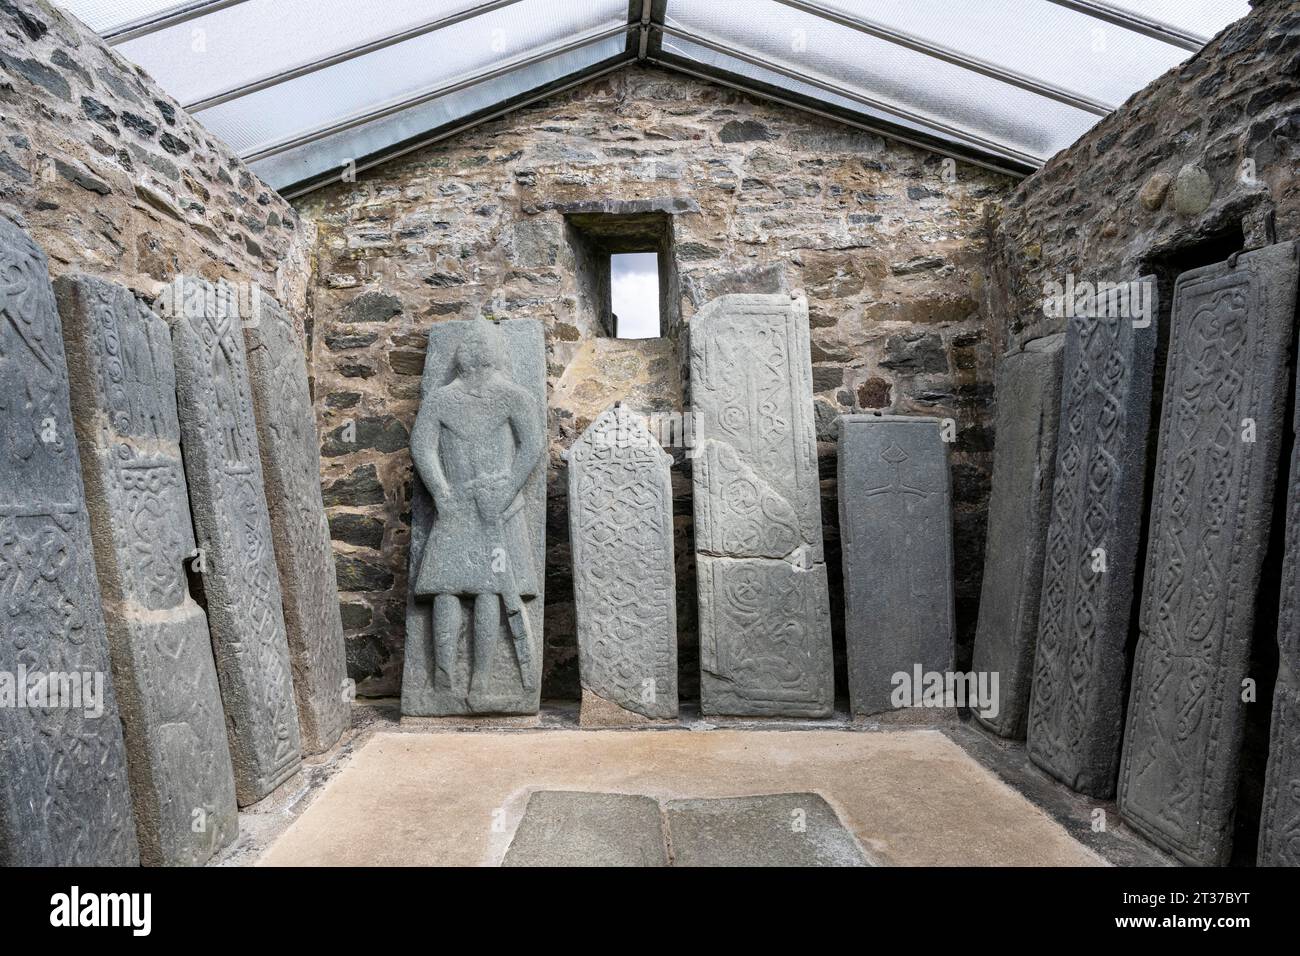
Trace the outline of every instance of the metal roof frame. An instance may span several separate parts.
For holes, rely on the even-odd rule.
[[[362,157],[358,171],[445,138],[633,62],[651,63],[1004,173],[1023,176],[1045,161],[988,135],[776,62],[755,52],[664,23],[670,0],[629,0],[626,24],[592,31],[467,76],[449,80],[419,94],[376,105],[332,123],[248,151],[242,158],[250,163],[300,147],[624,33],[628,36],[625,55],[601,62],[415,138]],[[1086,95],[861,16],[834,9],[817,0],[773,0],[782,5],[1094,115],[1107,115],[1114,106]],[[469,8],[305,63],[268,74],[185,105],[192,112],[199,112],[516,4],[521,0],[486,0]],[[674,36],[706,49],[841,98],[900,121],[900,125],[757,80],[663,50],[663,36]],[[1208,39],[1101,0],[1045,0],[1078,13],[1187,50],[1198,50]],[[201,0],[177,5],[104,32],[105,39],[114,46],[240,4],[247,0]],[[318,176],[285,188],[286,195],[298,196],[334,179]]]

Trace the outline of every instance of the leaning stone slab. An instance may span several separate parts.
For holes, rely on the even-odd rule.
[[[1242,681],[1248,675],[1256,595],[1268,542],[1288,387],[1287,363],[1293,336],[1297,283],[1296,244],[1287,242],[1182,274],[1176,284],[1147,552],[1140,624],[1119,781],[1119,808],[1124,820],[1153,842],[1191,864],[1224,865],[1230,856],[1246,705],[1242,699]]]
[[[498,324],[478,319],[441,322],[432,326],[421,388],[421,405],[410,441],[417,474],[413,499],[402,715],[424,717],[469,714],[536,714],[539,708],[543,623],[546,471],[544,337],[537,320],[508,320]]]
[[[187,277],[177,283],[163,307],[171,328],[183,456],[196,535],[201,552],[200,567],[240,807],[258,802],[291,777],[301,765],[301,744],[282,603],[249,384],[239,303],[232,287]]]
[[[827,866],[863,867],[871,865],[852,833],[841,822],[832,807],[816,793],[787,793],[729,798],[672,800],[665,803],[665,815],[676,866],[757,867],[783,866],[792,867]]]
[[[55,285],[63,325],[76,427],[121,716],[124,727],[141,860],[148,865],[201,865],[238,836],[234,781],[206,615],[190,594],[184,566],[196,548],[181,455],[170,337],[166,323],[121,286],[100,278],[62,277]]]
[[[338,741],[348,724],[352,694],[347,683],[345,648],[332,546],[320,488],[320,446],[309,389],[304,350],[289,316],[269,297],[261,296],[258,319],[245,329],[249,373],[269,513],[278,569],[303,749],[308,755],[326,752]]]
[[[530,794],[525,812],[504,858],[502,866],[665,867],[669,864],[661,811],[658,802],[649,797],[629,794],[570,791],[540,791]]]
[[[925,703],[916,676],[952,672],[954,648],[954,609],[950,482],[947,447],[937,418],[873,415],[841,416],[838,473],[846,619],[846,645],[851,711],[856,716],[868,716]],[[899,697],[895,691],[908,688],[912,691]]]
[[[1000,702],[995,716],[984,716],[978,709],[972,713],[985,727],[1006,738],[1023,739],[1025,735],[1041,592],[1044,544],[1050,515],[1059,412],[1064,336],[1059,334],[1029,341],[1022,349],[1005,355],[998,369],[996,387],[996,442],[980,609],[973,654],[973,669],[978,673],[999,673]]]
[[[677,642],[670,459],[637,416],[623,406],[615,406],[598,417],[569,450],[569,506],[580,675],[584,695],[580,721],[586,726],[634,722],[639,718],[671,718],[677,716]]]
[[[1057,457],[1046,548],[1028,731],[1028,753],[1037,765],[1073,789],[1102,799],[1113,797],[1119,759],[1132,606],[1142,525],[1153,372],[1159,319],[1155,301],[1155,277],[1139,280],[1148,291],[1146,315],[1075,317],[1068,320]],[[1008,681],[1002,676],[1004,702]]]
[[[0,217],[0,431],[0,866],[136,865],[140,860],[122,736],[69,398],[69,384],[60,322],[43,253],[21,229]]]
[[[1258,865],[1300,867],[1300,444],[1300,440],[1293,445],[1286,501],[1286,538],[1282,575],[1278,633],[1279,665],[1273,696],[1271,731],[1257,854]],[[1295,412],[1300,413],[1300,390],[1296,392]],[[1300,429],[1300,414],[1293,415],[1293,426]]]
[[[710,715],[827,717],[833,709],[833,679],[826,572],[823,553],[806,300],[785,295],[724,295],[708,303],[691,321],[691,401],[698,440],[692,465],[699,611],[702,712]]]

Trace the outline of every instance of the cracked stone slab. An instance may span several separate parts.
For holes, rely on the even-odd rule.
[[[239,835],[232,765],[206,614],[190,594],[184,563],[196,548],[181,453],[170,336],[165,322],[121,285],[89,276],[64,276],[55,285],[63,325],[75,419],[100,586],[124,732],[141,859],[146,865],[202,865]]]
[[[527,807],[501,865],[509,867],[538,866],[614,866],[663,867],[669,864],[664,835],[662,814],[658,802],[650,797],[616,793],[599,793],[576,791],[539,791],[529,795]]]
[[[183,276],[175,282],[161,308],[171,328],[183,457],[197,542],[204,555],[201,573],[240,807],[259,802],[292,777],[302,764],[301,738],[270,514],[267,507],[245,349],[241,305],[234,287]]]
[[[1122,819],[1148,839],[1190,864],[1224,865],[1229,861],[1247,704],[1242,699],[1242,682],[1249,672],[1256,596],[1267,550],[1288,396],[1288,359],[1293,339],[1297,284],[1297,245],[1284,242],[1184,273],[1176,282],[1150,521],[1140,623],[1119,777],[1118,803]]]
[[[352,696],[347,685],[346,657],[332,544],[320,489],[320,444],[309,390],[304,350],[289,315],[270,297],[259,296],[257,321],[245,330],[250,387],[258,433],[264,483],[282,595],[284,616],[303,750],[307,755],[325,752],[335,744],[347,727]]]
[[[896,674],[911,675],[952,671],[954,650],[954,607],[950,480],[947,448],[938,418],[873,415],[842,415],[838,466],[850,704],[854,715],[866,716],[895,710]],[[914,687],[909,703],[919,703],[922,689]]]
[[[823,552],[807,304],[801,296],[738,294],[714,298],[693,317],[690,328],[691,406],[699,441],[692,462],[699,611],[702,713],[709,715],[825,717],[833,710],[833,682],[828,597]]]
[[[664,803],[674,866],[749,867],[871,866],[851,832],[844,827],[834,809],[816,793],[787,793],[729,798],[672,800]]]
[[[0,865],[136,865],[139,858],[125,748],[94,561],[90,525],[69,398],[69,378],[61,326],[44,254],[24,231],[0,217],[0,403],[5,425],[0,431],[0,649]],[[53,685],[74,695],[55,706],[30,691],[47,694]]]
[[[615,726],[645,718],[666,719],[677,716],[677,630],[670,465],[672,461],[637,416],[624,406],[615,406],[598,417],[568,450],[569,510],[580,677],[583,690],[582,723],[588,725]]]
[[[1028,751],[1034,763],[1074,790],[1104,799],[1113,797],[1119,760],[1132,607],[1141,540],[1153,370],[1160,317],[1155,305],[1155,276],[1139,279],[1151,289],[1149,324],[1138,326],[1131,317],[1071,318],[1068,324],[1052,511],[1047,537],[1028,729]]]
[[[1022,740],[1025,735],[1042,585],[1044,547],[1051,510],[1059,418],[1064,337],[1063,333],[1029,341],[1022,349],[1006,354],[999,365],[995,392],[996,412],[996,439],[982,589],[972,665],[975,672],[999,673],[1000,703],[995,717],[976,714],[976,718],[997,735]]]

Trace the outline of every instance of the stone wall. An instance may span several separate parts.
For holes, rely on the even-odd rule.
[[[21,224],[47,253],[52,274],[79,271],[115,279],[145,295],[182,272],[239,283],[257,283],[301,319],[306,298],[312,237],[288,202],[259,181],[231,152],[153,83],[145,73],[118,56],[81,23],[43,0],[0,0],[0,213]]]
[[[1223,259],[1233,251],[1266,245],[1274,233],[1279,239],[1300,238],[1300,4],[1293,0],[1256,0],[1252,13],[1228,28],[1189,60],[1147,86],[1019,186],[992,220],[983,309],[997,349],[1063,329],[1065,320],[1044,315],[1043,286],[1073,273],[1077,280],[1127,281],[1152,270],[1160,275],[1166,315],[1176,272]]]
[[[875,409],[952,417],[959,425],[953,453],[959,609],[965,642],[974,625],[990,460],[989,404],[993,354],[977,307],[985,204],[1009,192],[1012,180],[942,157],[658,69],[634,66],[302,198],[296,205],[319,232],[317,271],[311,293],[311,357],[322,442],[325,496],[333,530],[352,674],[362,695],[395,694],[400,682],[412,470],[407,450],[430,323],[477,314],[541,319],[546,329],[551,457],[544,697],[578,697],[563,451],[604,408],[621,398],[640,411],[680,409],[685,387],[683,327],[702,304],[722,293],[804,290],[808,296],[834,619],[842,629],[832,419],[841,412]],[[610,214],[629,215],[628,228],[660,229],[672,258],[665,278],[678,289],[664,339],[632,342],[608,338],[600,328],[598,283],[592,282],[592,234],[616,221]],[[678,447],[674,475],[683,697],[692,698],[698,685],[688,463]]]

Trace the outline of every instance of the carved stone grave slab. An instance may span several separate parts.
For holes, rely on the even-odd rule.
[[[44,254],[20,228],[0,217],[0,419],[5,423],[0,432],[0,866],[135,865],[139,860],[124,745],[97,582],[77,446],[69,405],[69,384],[60,323]]]
[[[1287,242],[1182,274],[1176,285],[1148,541],[1140,624],[1119,780],[1119,808],[1124,820],[1153,842],[1189,863],[1220,866],[1229,860],[1245,715],[1242,681],[1248,675],[1256,593],[1268,542],[1288,387],[1287,363],[1293,336],[1297,269],[1295,245]]]
[[[1132,611],[1143,518],[1153,370],[1160,318],[1155,298],[1155,277],[1144,277],[1148,315],[1079,316],[1068,319],[1058,445],[1044,567],[1027,745],[1032,761],[1076,791],[1100,798],[1113,797],[1120,750]]]
[[[619,405],[599,415],[568,451],[569,507],[580,676],[584,696],[580,720],[585,725],[606,725],[677,716],[677,639],[670,466],[672,460],[633,412]]]
[[[507,320],[498,324],[476,319],[441,322],[432,326],[421,388],[421,407],[410,439],[415,467],[406,651],[402,689],[402,715],[418,717],[478,714],[536,714],[539,708],[543,625],[546,469],[544,336],[537,320]]]
[[[824,717],[833,711],[833,682],[827,584],[823,553],[806,300],[785,295],[738,294],[719,297],[706,305],[690,322],[690,393],[697,440],[692,461],[701,665],[701,711],[708,715]]]
[[[272,298],[260,296],[258,320],[245,329],[252,398],[257,425],[266,495],[283,599],[283,607],[303,749],[308,755],[326,752],[338,741],[348,724],[352,694],[346,683],[346,655],[332,546],[320,490],[320,446],[308,384],[304,350],[291,319]]]
[[[938,418],[873,415],[849,415],[840,417],[838,477],[846,616],[846,644],[851,712],[856,716],[868,716],[896,710],[895,691],[904,686],[894,675],[905,674],[913,693],[903,702],[906,707],[923,703],[914,674],[947,673],[953,669],[954,617],[950,479],[947,448]]]
[[[1300,441],[1293,444],[1286,492],[1286,539],[1282,574],[1278,632],[1279,666],[1273,693],[1270,740],[1257,854],[1257,865],[1300,867]],[[1295,412],[1300,413],[1300,390],[1296,391]],[[1292,427],[1300,427],[1300,414],[1294,414]]]
[[[1050,510],[1056,452],[1064,336],[1059,334],[1029,341],[1022,349],[1006,354],[998,367],[996,387],[996,442],[979,618],[973,653],[973,669],[978,673],[999,673],[1000,702],[994,717],[975,710],[972,715],[989,729],[1006,738],[1023,739],[1025,735],[1042,580],[1043,556]]]
[[[200,571],[220,685],[240,807],[259,801],[292,776],[301,764],[300,734],[269,513],[267,509],[247,368],[240,304],[232,287],[187,277],[177,281],[164,308],[171,329],[183,456],[198,546],[202,552]]]
[[[170,335],[166,323],[120,285],[98,278],[77,276],[60,278],[55,286],[61,317],[97,567],[125,738],[141,859],[147,865],[201,865],[239,834],[234,780],[206,614],[190,595],[184,566],[195,547],[180,447]]]

